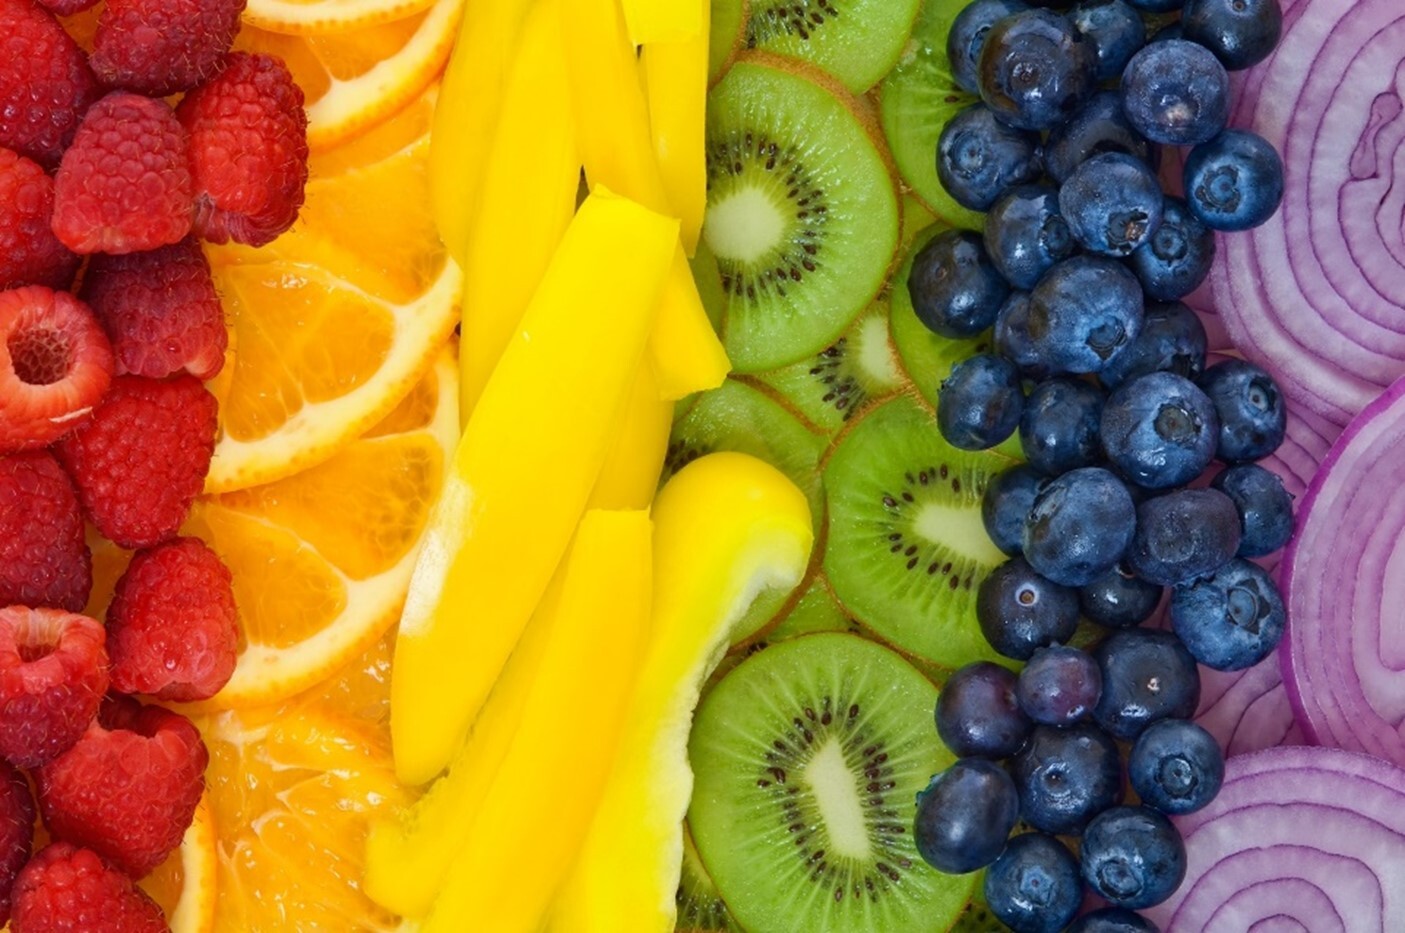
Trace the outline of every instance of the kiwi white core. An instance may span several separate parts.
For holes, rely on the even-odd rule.
[[[903,375],[889,341],[889,328],[887,316],[883,314],[875,314],[862,319],[859,325],[858,342],[860,350],[859,367],[876,383],[882,388],[895,388],[903,382]]]
[[[985,566],[994,566],[1005,561],[1005,556],[989,541],[978,509],[948,507],[938,502],[927,502],[913,517],[913,530],[929,542],[942,545],[956,553],[960,553]]]
[[[831,737],[805,767],[803,777],[806,784],[814,795],[815,802],[827,831],[832,852],[838,855],[861,861],[869,860],[872,855],[868,832],[861,803],[851,770],[846,762],[840,740]]]
[[[782,243],[787,225],[786,213],[763,191],[753,186],[739,186],[731,193],[717,200],[707,208],[703,232],[708,245],[717,258],[747,264],[759,261]]]

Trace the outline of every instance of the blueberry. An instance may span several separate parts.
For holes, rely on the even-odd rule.
[[[992,913],[1015,933],[1058,933],[1072,920],[1081,904],[1083,894],[1077,861],[1065,846],[1052,836],[1040,833],[1024,833],[1011,839],[1004,852],[988,869],[983,888],[985,900]]]
[[[1069,646],[1052,645],[1037,650],[1019,674],[1016,682],[1015,695],[1019,705],[1029,719],[1044,725],[1067,726],[1087,716],[1098,701],[1102,690],[1101,674],[1096,662],[1087,652]]]
[[[1038,575],[1022,557],[1006,561],[989,574],[981,583],[977,593],[976,616],[983,635],[995,650],[1002,655],[1016,660],[1027,660],[1040,647],[1068,640],[1077,628],[1078,608],[1076,592]]]
[[[1096,58],[1095,77],[1099,82],[1119,76],[1130,59],[1146,42],[1145,25],[1137,10],[1124,0],[1083,0],[1072,9],[1068,15],[1077,29],[1093,43]]]
[[[1217,475],[1211,485],[1227,495],[1233,502],[1239,515],[1243,532],[1237,557],[1256,557],[1270,554],[1286,545],[1293,532],[1292,496],[1288,493],[1279,475],[1256,464],[1243,464],[1228,468]]]
[[[1127,0],[1133,7],[1143,12],[1157,14],[1174,12],[1181,9],[1184,0]]]
[[[1211,400],[1190,380],[1170,372],[1154,372],[1122,383],[1109,397],[1102,414],[1101,427],[1104,450],[1111,461],[1129,481],[1149,489],[1165,489],[1185,484],[1199,475],[1213,459],[1221,424]]]
[[[1160,371],[1170,372],[1191,380],[1196,379],[1204,369],[1208,340],[1206,332],[1198,316],[1182,302],[1148,303],[1145,307],[1142,327],[1137,337],[1098,372],[1099,381],[1109,390],[1115,389],[1127,380]]]
[[[937,732],[948,748],[959,757],[1006,758],[1018,751],[1033,726],[1016,699],[1017,677],[1012,671],[991,662],[982,661],[963,666],[951,675],[941,689],[934,713]]]
[[[1095,465],[1101,461],[1100,421],[1106,395],[1096,386],[1086,381],[1065,378],[1053,378],[1040,383],[1030,394],[1026,402],[1019,429],[1022,448],[1030,466],[1047,475],[1056,476],[1073,469]]]
[[[1009,292],[1009,287],[989,257],[979,234],[966,230],[951,230],[938,234],[914,255],[907,286],[915,314],[927,328],[941,336],[957,339],[973,336],[990,327]]]
[[[1159,301],[1171,301],[1185,296],[1201,285],[1207,276],[1216,252],[1214,233],[1196,218],[1183,199],[1169,196],[1164,199],[1161,224],[1148,240],[1131,254],[1129,263],[1148,296]]]
[[[974,0],[965,6],[952,22],[947,38],[946,50],[953,78],[961,88],[973,94],[979,94],[977,71],[980,54],[991,27],[1004,17],[1029,9],[1028,5],[1020,0]]]
[[[1031,378],[1041,379],[1048,375],[1048,369],[1041,346],[1029,331],[1029,319],[1030,297],[1028,292],[1016,291],[1009,296],[997,315],[992,334],[994,350],[1017,365],[1023,374]]]
[[[1044,155],[1045,167],[1050,177],[1062,184],[1082,162],[1096,155],[1111,152],[1124,153],[1154,166],[1158,162],[1159,150],[1134,130],[1124,114],[1120,96],[1116,91],[1104,90],[1095,94],[1067,121],[1053,128],[1050,132]]]
[[[1127,563],[1137,575],[1150,582],[1163,585],[1173,585],[1196,579],[1214,572],[1234,557],[1241,541],[1241,526],[1237,511],[1228,496],[1216,489],[1179,489],[1151,499],[1138,507],[1136,533],[1127,554]]]
[[[1199,703],[1200,679],[1195,660],[1178,638],[1169,632],[1140,628],[1131,628],[1112,633],[1092,651],[1103,675],[1103,692],[1093,714],[1096,722],[1117,739],[1132,740],[1151,723],[1168,718],[1189,719]]]
[[[1214,138],[1195,147],[1187,157],[1184,168],[1184,188],[1189,209],[1206,226],[1223,231],[1242,231],[1261,225],[1274,214],[1282,200],[1284,189],[1283,165],[1280,156],[1271,144],[1259,135],[1244,130],[1226,130]]]
[[[940,387],[937,410],[938,427],[943,437],[954,446],[966,450],[984,450],[999,444],[1014,433],[1020,421],[1024,400],[1019,371],[1015,365],[999,355],[988,353],[974,356],[958,363]]]
[[[1121,801],[1123,789],[1122,770],[1117,746],[1111,737],[1092,723],[1079,723],[1063,729],[1040,725],[1035,727],[1028,741],[1009,764],[1019,798],[1021,816],[1029,825],[1047,832],[1062,834],[1079,834],[1095,815]]]
[[[1026,327],[1042,365],[1054,373],[1091,373],[1100,371],[1115,354],[1136,338],[1141,328],[1144,311],[1142,290],[1134,275],[1121,264],[1104,257],[1076,256],[1053,267],[1031,292]]]
[[[977,103],[959,113],[946,124],[939,137],[936,161],[939,180],[948,193],[960,204],[972,210],[985,211],[1010,187],[1038,180],[1042,170],[1039,135],[1012,127],[998,121],[990,109]]]
[[[1130,782],[1143,803],[1169,815],[1185,814],[1201,809],[1213,800],[1222,785],[1225,765],[1223,753],[1213,737],[1203,728],[1187,720],[1167,719],[1149,726],[1136,740],[1128,757],[1128,770]]]
[[[1080,917],[1067,929],[1066,933],[1160,933],[1160,929],[1153,922],[1130,910],[1119,907],[1106,907],[1091,912]]]
[[[984,227],[984,245],[993,265],[1010,285],[1019,289],[1031,289],[1049,268],[1072,255],[1076,248],[1067,223],[1060,212],[1058,192],[1048,185],[1026,185],[1012,189],[996,202],[986,215]]]
[[[1211,401],[1218,415],[1219,425],[1217,456],[1229,464],[1261,459],[1274,451],[1281,445],[1286,433],[1286,408],[1275,380],[1260,367],[1242,360],[1232,359],[1210,366],[1196,381]]]
[[[1186,851],[1180,834],[1164,815],[1147,807],[1112,807],[1089,823],[1081,844],[1081,874],[1092,890],[1114,905],[1136,909],[1153,906],[1162,902],[1178,888],[1186,873]]]
[[[1157,178],[1144,162],[1122,153],[1106,153],[1089,158],[1076,168],[1059,191],[1059,205],[1075,240],[1089,252],[1124,258],[1149,240],[1161,223],[1164,198]]]
[[[1108,628],[1126,628],[1139,625],[1150,617],[1160,602],[1164,587],[1144,580],[1132,573],[1124,562],[1093,581],[1079,588],[1080,612],[1090,621]]]
[[[1076,587],[1092,582],[1117,564],[1133,538],[1136,518],[1135,509],[1126,487],[1114,474],[1100,467],[1085,467],[1068,472],[1051,481],[1036,497],[1026,525],[1023,546],[1024,557],[1039,574],[1066,586]]]
[[[1067,17],[1046,10],[1036,9],[1011,15],[997,22],[988,33],[978,64],[978,81],[982,100],[1007,124],[1026,130],[1046,130],[1067,119],[1095,90],[1096,50]]]
[[[1124,110],[1131,125],[1148,140],[1175,145],[1196,145],[1209,140],[1226,127],[1229,113],[1229,79],[1223,65],[1203,46],[1180,39],[1169,39],[1148,44],[1131,59],[1123,73],[1121,89]]]
[[[987,486],[982,498],[982,520],[987,533],[995,545],[1008,556],[1017,556],[1021,553],[1024,528],[1033,500],[1048,479],[1026,464],[1018,464],[997,475]]]
[[[1283,18],[1279,0],[1185,0],[1181,21],[1186,38],[1203,45],[1213,52],[1228,70],[1245,69],[1267,58],[1277,44],[1281,35]]]
[[[918,793],[914,832],[914,839],[918,852],[927,863],[942,872],[958,875],[977,870],[993,862],[1003,849],[1018,816],[1019,804],[1017,793],[1010,775],[999,765],[986,759],[959,759],[945,771],[933,777],[927,788]]]
[[[1276,648],[1283,634],[1286,614],[1281,594],[1268,573],[1259,566],[1241,558],[1234,558],[1208,578],[1176,587],[1171,597],[1170,614],[1172,628],[1195,659],[1207,667],[1222,671],[1243,670],[1261,661]]]
[[[1183,27],[1179,19],[1163,24],[1148,40],[1147,44],[1171,40],[1181,40],[1185,39]]]

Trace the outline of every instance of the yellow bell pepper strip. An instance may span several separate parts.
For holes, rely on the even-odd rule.
[[[652,365],[646,361],[641,367],[631,390],[595,487],[592,491],[588,507],[606,509],[643,509],[649,506],[657,490],[672,426],[674,404],[662,400]]]
[[[648,354],[657,375],[657,384],[661,399],[675,401],[693,393],[715,388],[720,385],[732,367],[726,353],[709,319],[684,249],[679,244],[665,286],[657,323],[650,336]]]
[[[701,37],[705,47],[707,35],[706,7],[700,8],[698,4],[671,0],[622,0],[623,11],[631,42],[636,45],[644,45],[654,42],[673,42],[684,41]]]
[[[680,11],[695,10],[700,20],[700,31],[694,36],[676,41],[658,41],[644,44],[640,54],[640,63],[646,95],[654,150],[665,191],[673,212],[680,218],[682,240],[690,257],[696,250],[706,206],[705,115],[708,63],[708,23],[710,8],[709,0],[679,0],[668,5]]]

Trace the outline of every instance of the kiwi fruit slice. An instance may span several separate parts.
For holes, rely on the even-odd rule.
[[[714,82],[724,71],[735,55],[743,46],[745,36],[744,31],[749,5],[748,0],[711,0],[710,7],[709,67],[709,83]]]
[[[947,933],[1006,933],[1010,929],[992,913],[987,905],[978,901],[972,901]]]
[[[983,494],[991,478],[1014,462],[995,451],[966,452],[951,446],[939,435],[932,412],[910,396],[900,396],[871,410],[844,435],[826,463],[824,474],[828,516],[824,569],[837,599],[858,621],[901,649],[933,663],[953,669],[976,659],[1000,660],[980,632],[974,613],[977,589],[987,574],[1006,559],[986,535],[980,513]]]
[[[676,897],[677,909],[675,933],[745,933],[732,917],[701,861],[686,825],[683,840],[683,854],[680,884]]]
[[[930,869],[918,856],[911,834],[914,795],[951,760],[930,723],[937,689],[904,659],[880,645],[846,633],[820,633],[783,642],[749,656],[712,690],[699,706],[688,748],[696,780],[688,818],[701,859],[738,923],[751,933],[888,933],[892,931],[946,929],[967,903],[977,875],[949,876]]]
[[[824,583],[817,579],[795,604],[779,621],[777,625],[765,634],[767,644],[773,644],[804,635],[822,632],[846,632],[857,635],[859,628],[835,600]]]
[[[803,59],[836,76],[852,92],[861,95],[881,79],[898,60],[917,16],[920,0],[751,0],[751,11],[746,24],[746,46]]]
[[[895,253],[899,227],[898,201],[879,137],[866,126],[855,101],[841,99],[842,90],[826,88],[795,71],[799,63],[753,54],[740,57],[708,96],[706,140],[707,205],[702,236],[715,263],[724,298],[719,313],[719,333],[736,372],[760,372],[799,361],[833,344],[879,292]]]

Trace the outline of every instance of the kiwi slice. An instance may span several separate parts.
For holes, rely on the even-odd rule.
[[[746,46],[804,59],[838,78],[850,91],[861,95],[881,79],[898,60],[917,16],[920,0],[751,0],[751,12],[746,25]]]
[[[788,69],[797,65],[772,56],[742,55],[708,97],[706,151],[708,197],[702,237],[716,262],[723,298],[718,329],[736,371],[759,372],[797,362],[833,344],[879,291],[895,253],[899,226],[898,201],[886,161],[851,101]]]
[[[976,875],[950,876],[931,870],[917,855],[911,832],[914,796],[934,773],[952,761],[930,724],[937,689],[899,655],[877,644],[849,634],[823,633],[796,638],[757,652],[734,669],[700,704],[688,748],[696,780],[688,819],[702,860],[737,921],[751,933],[858,933],[945,929],[968,901]]]
[[[709,65],[709,83],[715,81],[723,72],[744,43],[744,28],[750,4],[747,0],[711,0],[710,10]]]
[[[676,933],[745,933],[732,917],[701,861],[689,832],[685,825],[683,855],[680,883],[676,898],[677,906]]]
[[[823,566],[837,599],[863,624],[903,650],[941,666],[953,669],[976,659],[1000,660],[979,631],[974,609],[977,588],[987,574],[1006,559],[986,535],[980,513],[982,497],[991,478],[1014,462],[996,451],[966,452],[948,445],[938,433],[932,413],[914,399],[902,395],[871,410],[844,435],[825,466],[824,479],[828,508],[827,540]]]
[[[822,632],[846,632],[857,635],[859,627],[844,611],[829,592],[827,586],[817,579],[795,604],[765,636],[766,643],[773,644],[804,635]]]
[[[1006,933],[1010,929],[995,916],[988,906],[977,900],[973,900],[950,929],[947,933]]]

